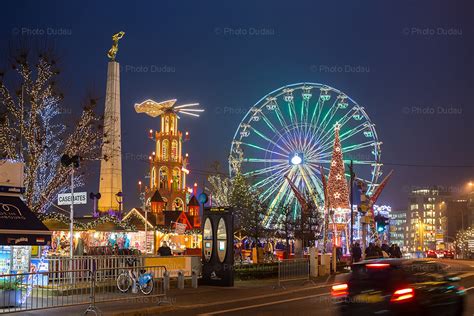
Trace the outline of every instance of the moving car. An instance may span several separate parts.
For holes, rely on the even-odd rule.
[[[374,315],[378,314],[389,315],[434,315],[438,316],[445,315],[463,315],[465,294],[464,288],[458,285],[459,278],[449,276],[446,272],[447,265],[434,261],[415,259],[411,260],[401,259],[377,259],[364,261],[352,265],[352,271],[344,282],[332,286],[331,294],[337,311],[340,315]]]
[[[449,250],[445,250],[447,251],[444,251],[443,256],[444,258],[453,259],[454,259],[455,255],[453,251]]]
[[[441,257],[441,253],[434,250],[428,250],[426,253],[426,257],[429,258],[439,258]]]

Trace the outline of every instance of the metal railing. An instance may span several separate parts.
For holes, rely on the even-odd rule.
[[[277,288],[284,288],[282,282],[297,281],[310,281],[310,262],[308,258],[301,258],[297,259],[285,259],[278,261],[278,283]]]
[[[85,272],[81,274],[74,275],[74,282],[90,282],[90,274],[86,272],[95,269],[109,274],[111,273],[116,277],[119,275],[115,272],[119,269],[127,266],[127,262],[131,260],[136,261],[138,265],[143,265],[143,256],[121,255],[123,256],[75,256],[74,258],[64,257],[49,257],[48,260],[49,271],[55,271],[56,273],[52,274],[50,279],[52,283],[60,283],[58,284],[70,283],[70,277],[63,272],[67,270],[80,270]],[[104,275],[100,274],[96,277],[99,279],[109,277],[109,275]]]
[[[167,268],[163,266],[126,266],[118,268],[96,268],[93,263],[90,270],[83,269],[43,272],[0,275],[0,314],[5,313],[20,312],[58,307],[62,307],[78,305],[89,305],[87,312],[97,312],[96,303],[109,302],[120,300],[131,300],[130,302],[146,298],[150,303],[149,299],[155,298],[158,304],[166,299],[166,290],[163,277]]]

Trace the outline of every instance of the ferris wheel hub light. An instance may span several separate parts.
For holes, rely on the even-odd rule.
[[[296,165],[298,165],[302,163],[302,159],[301,154],[295,153],[297,154],[294,154],[290,160],[291,164]]]

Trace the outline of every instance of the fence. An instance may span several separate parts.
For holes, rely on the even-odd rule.
[[[296,281],[300,280],[303,281],[310,281],[310,263],[308,258],[302,258],[298,259],[285,259],[278,261],[278,288],[285,288],[282,284],[283,282]]]
[[[108,271],[108,273],[116,273],[112,275],[117,278],[119,269],[127,266],[127,262],[134,261],[139,265],[143,265],[143,256],[135,256],[129,255],[127,256],[75,256],[74,258],[64,257],[52,257],[48,258],[48,271],[56,271],[51,274],[50,282],[56,285],[67,284],[71,282],[71,275],[64,272],[69,270],[84,271],[83,273],[72,274],[74,283],[87,282],[91,282],[91,274],[87,272],[93,269],[97,271]],[[109,275],[104,275],[100,274],[96,276],[99,280],[105,277],[109,277]]]
[[[133,266],[114,268],[97,268],[93,265],[91,270],[82,269],[44,272],[0,275],[0,313],[8,313],[78,305],[89,305],[87,310],[94,312],[96,303],[109,302],[120,300],[156,299],[157,304],[166,298],[166,290],[163,277],[167,268],[163,266]]]

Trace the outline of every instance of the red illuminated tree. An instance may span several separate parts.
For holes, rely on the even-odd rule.
[[[349,191],[347,182],[345,176],[345,169],[343,159],[343,155],[339,137],[340,124],[336,123],[335,128],[335,138],[334,143],[331,163],[328,182],[328,191],[329,207],[332,209],[350,209],[349,204]]]

